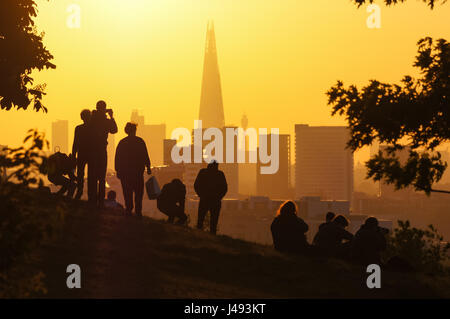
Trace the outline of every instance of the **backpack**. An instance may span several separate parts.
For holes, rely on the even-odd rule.
[[[65,154],[58,151],[50,156],[47,160],[47,164],[46,166],[47,170],[47,174],[48,176],[55,175],[63,175],[65,171],[67,166],[67,162],[69,161],[69,157]]]

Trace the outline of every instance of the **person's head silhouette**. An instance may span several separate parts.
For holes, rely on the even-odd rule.
[[[379,224],[377,218],[373,217],[368,217],[370,218],[367,218],[364,225],[369,229],[375,229],[377,228]]]
[[[326,215],[326,222],[328,222],[333,221],[331,220],[335,217],[335,213],[331,212],[328,212]]]
[[[348,226],[349,224],[348,219],[342,215],[337,215],[333,220],[334,223],[340,227],[344,228]]]
[[[100,112],[104,113],[106,112],[106,108],[107,106],[105,101],[101,100],[99,101],[98,101],[96,105],[96,109]]]
[[[125,133],[129,136],[136,136],[137,126],[137,124],[129,122],[128,122],[125,127]]]
[[[87,109],[84,109],[80,114],[80,116],[84,123],[86,123],[90,120],[91,116],[91,111]]]
[[[215,160],[213,160],[208,164],[207,169],[212,170],[218,170],[218,166],[219,166],[218,162]]]
[[[116,192],[114,190],[110,190],[107,194],[107,199],[110,200],[114,200],[115,202],[116,198]]]
[[[297,205],[292,201],[287,201],[283,203],[279,208],[276,215],[278,216],[295,215],[297,211]]]

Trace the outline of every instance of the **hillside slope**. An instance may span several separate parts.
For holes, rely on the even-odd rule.
[[[448,278],[434,278],[422,275],[382,272],[382,289],[367,289],[365,270],[337,260],[313,260],[305,257],[288,256],[277,253],[273,248],[242,241],[223,236],[213,236],[207,233],[146,218],[125,217],[114,211],[91,211],[82,203],[66,216],[64,235],[55,243],[43,249],[39,266],[45,272],[49,298],[409,298],[450,297],[450,283]],[[69,290],[66,286],[66,267],[70,264],[79,264],[82,272],[82,288]]]

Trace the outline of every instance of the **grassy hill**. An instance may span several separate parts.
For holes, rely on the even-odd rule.
[[[89,210],[84,203],[73,203],[65,219],[63,235],[53,244],[45,246],[40,253],[40,261],[35,265],[42,269],[46,275],[45,282],[49,298],[417,298],[450,297],[450,278],[434,277],[417,274],[407,274],[387,272],[382,272],[382,289],[367,289],[365,270],[337,260],[316,260],[299,256],[289,256],[278,253],[273,248],[230,238],[225,236],[215,236],[193,229],[171,225],[145,217],[141,219],[123,216],[117,212]],[[70,264],[80,264],[82,275],[82,288],[69,290],[66,286],[66,267]]]

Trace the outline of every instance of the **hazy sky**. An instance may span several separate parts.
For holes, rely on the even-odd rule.
[[[343,118],[331,118],[325,92],[340,78],[344,83],[362,85],[373,79],[397,83],[405,73],[414,75],[412,65],[418,39],[425,36],[450,38],[450,3],[431,10],[419,0],[389,8],[381,6],[381,29],[369,29],[366,24],[367,17],[366,6],[359,9],[348,0],[84,0],[37,0],[39,6],[38,29],[46,32],[45,44],[54,55],[57,69],[36,74],[36,83],[48,83],[45,105],[50,109],[48,114],[25,111],[0,111],[0,144],[18,145],[29,127],[46,130],[50,138],[51,121],[68,118],[70,131],[79,121],[79,112],[86,107],[93,108],[97,100],[104,99],[114,109],[121,136],[125,123],[129,120],[132,109],[141,109],[148,123],[168,123],[168,136],[175,127],[193,128],[193,121],[198,115],[207,19],[213,19],[215,23],[219,64],[222,81],[226,124],[239,125],[242,114],[246,111],[250,127],[279,127],[281,133],[293,133],[296,122],[314,125],[345,125]],[[66,26],[67,8],[71,4],[78,4],[82,10],[81,29],[71,29]],[[367,152],[362,152],[357,158],[364,158]]]

